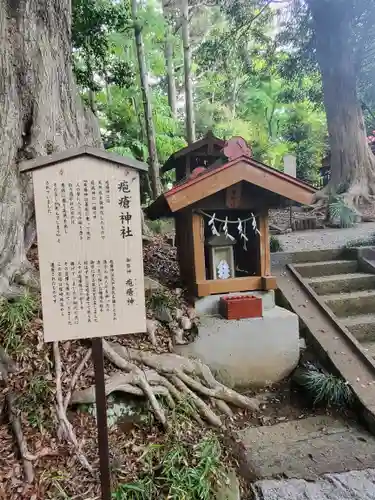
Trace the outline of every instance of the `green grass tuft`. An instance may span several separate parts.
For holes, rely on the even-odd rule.
[[[320,370],[313,366],[306,367],[301,367],[297,369],[293,377],[294,382],[304,389],[315,405],[323,405],[340,408],[348,408],[352,406],[354,402],[354,395],[352,389],[345,380],[332,374]]]
[[[270,237],[270,252],[272,253],[281,252],[284,250],[282,245],[280,241],[276,236],[272,235]]]
[[[16,299],[8,300],[2,300],[0,303],[0,329],[4,338],[4,347],[7,352],[16,353],[22,345],[22,334],[26,329],[37,312],[39,304],[37,298],[28,292],[25,292],[22,296]]]
[[[124,484],[120,484],[111,497],[115,500],[155,500],[164,498],[179,500],[211,500],[215,498],[219,487],[226,483],[227,475],[222,463],[221,448],[217,436],[211,431],[195,443],[191,438],[194,432],[194,426],[190,417],[192,409],[187,400],[176,407],[171,417],[171,428],[166,437],[164,443],[150,445],[142,456],[143,466],[143,472],[137,480]]]

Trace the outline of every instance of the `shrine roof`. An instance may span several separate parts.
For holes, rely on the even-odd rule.
[[[161,169],[162,174],[163,173],[173,169],[176,167],[176,163],[189,154],[199,150],[206,146],[212,149],[212,151],[216,150],[218,151],[222,150],[225,144],[225,141],[214,136],[210,130],[206,135],[206,136],[199,140],[177,151],[170,156]]]
[[[31,160],[25,161],[19,164],[19,171],[24,172],[49,166],[83,156],[90,156],[121,166],[143,171],[148,171],[148,165],[132,158],[123,156],[98,148],[87,146],[83,146],[79,148],[69,148],[63,151],[49,155],[43,156],[39,156]]]
[[[201,200],[238,183],[243,181],[286,199],[307,205],[312,203],[316,189],[309,185],[289,175],[268,166],[254,159],[251,150],[240,136],[227,141],[223,149],[223,153],[227,160],[224,164],[220,160],[207,169],[197,169],[189,177],[158,197],[147,209],[148,216],[152,219],[171,215],[194,204]]]

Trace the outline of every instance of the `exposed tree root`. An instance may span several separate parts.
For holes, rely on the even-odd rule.
[[[360,178],[358,179],[354,179],[345,192],[341,194],[343,202],[354,212],[360,216],[362,215],[358,207],[369,205],[375,205],[375,180],[369,182],[364,178]],[[326,214],[327,219],[329,219],[329,206],[331,195],[334,195],[337,191],[337,186],[331,181],[321,190],[315,194],[312,207],[312,213],[316,213],[320,212]]]
[[[73,390],[74,390],[79,377],[85,365],[90,358],[92,352],[91,348],[90,348],[85,355],[79,364],[71,380],[69,389],[64,399],[64,408],[65,412],[67,411],[72,395]]]
[[[135,364],[128,361],[127,358],[120,355],[114,350],[111,344],[103,340],[103,350],[106,357],[113,363],[122,369],[129,372],[133,372],[134,378],[134,384],[142,389],[143,393],[147,396],[157,419],[165,426],[167,426],[167,420],[164,412],[156,398],[146,377],[144,372]]]
[[[28,450],[27,444],[23,434],[20,417],[15,404],[15,397],[8,387],[6,387],[6,392],[5,401],[7,409],[9,422],[16,440],[23,463],[25,479],[28,483],[32,483],[34,479],[34,469],[31,461],[32,459]],[[6,353],[4,349],[0,346],[0,373],[2,382],[7,386],[8,376],[9,373],[14,373],[17,368],[15,364]]]
[[[92,473],[93,469],[85,456],[81,451],[80,447],[72,426],[67,417],[64,406],[61,381],[62,365],[58,342],[53,342],[53,350],[55,363],[56,385],[56,410],[60,426],[58,432],[59,437],[66,440],[74,446],[78,458],[83,467],[87,470]]]
[[[114,373],[106,382],[106,395],[119,391],[140,396],[146,396],[149,400],[156,418],[165,426],[167,426],[167,420],[163,409],[157,400],[157,396],[163,396],[171,408],[175,407],[175,403],[188,398],[195,407],[196,412],[193,416],[201,423],[201,417],[212,425],[218,427],[222,426],[222,421],[210,406],[229,417],[233,415],[230,405],[257,411],[259,407],[257,401],[244,396],[220,383],[215,379],[208,367],[199,361],[190,359],[174,354],[160,354],[133,349],[128,349],[116,343],[111,343],[103,340],[103,348],[105,356],[115,365],[127,373]],[[95,402],[95,387],[93,386],[81,391],[75,392],[70,400],[72,404]]]
[[[28,483],[32,483],[34,479],[34,471],[32,463],[30,459],[29,453],[26,442],[22,430],[20,418],[14,404],[15,396],[9,391],[6,396],[6,400],[8,409],[9,421],[12,427],[12,429],[18,445],[21,457],[22,457],[25,479]]]

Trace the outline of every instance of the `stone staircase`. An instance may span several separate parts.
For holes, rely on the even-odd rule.
[[[296,270],[319,297],[341,322],[361,344],[369,356],[375,357],[375,273],[363,272],[359,260],[331,260],[327,261],[300,263],[294,266]]]

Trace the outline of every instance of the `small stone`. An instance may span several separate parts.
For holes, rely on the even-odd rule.
[[[189,307],[186,312],[188,317],[191,319],[195,319],[197,316],[197,315],[196,311],[194,307]]]
[[[174,312],[174,318],[175,316],[176,320],[180,320],[183,316],[183,311],[181,309],[177,308],[176,308]]]
[[[153,346],[156,346],[157,342],[156,341],[156,334],[157,330],[160,325],[158,321],[150,319],[146,319],[146,330],[150,340]]]
[[[301,350],[305,350],[307,346],[306,347],[306,342],[304,338],[301,337],[299,340],[299,346]]]
[[[168,326],[169,329],[172,333],[175,329],[179,328],[179,323],[176,321],[174,320],[170,322],[169,321]]]
[[[241,497],[239,481],[235,472],[233,469],[229,469],[227,477],[227,481],[225,485],[221,486],[216,496],[216,500],[241,500]]]
[[[156,319],[164,323],[170,323],[173,319],[172,313],[171,312],[169,308],[165,306],[162,306],[155,310],[155,315]]]
[[[174,339],[176,345],[183,345],[186,343],[184,339],[184,330],[181,328],[177,328],[171,333],[173,333]]]
[[[156,333],[157,329],[159,328],[160,324],[157,320],[150,319],[146,319],[146,329],[147,333],[152,334]]]
[[[147,276],[145,276],[144,279],[144,289],[147,291],[153,291],[165,289],[165,287],[157,281]]]
[[[273,419],[269,416],[262,416],[261,415],[260,420],[262,424],[262,425],[266,425]]]
[[[192,326],[192,322],[188,317],[184,316],[183,316],[180,321],[182,329],[185,330],[191,330]]]

